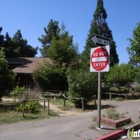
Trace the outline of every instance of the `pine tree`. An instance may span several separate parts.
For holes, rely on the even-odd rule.
[[[20,30],[16,30],[18,31],[14,34],[13,38],[10,37],[7,31],[6,35],[2,38],[4,38],[3,40],[2,47],[4,48],[4,52],[6,57],[34,57],[37,53],[38,47],[35,48],[28,44],[28,41],[25,39],[23,39],[22,35]]]
[[[47,50],[50,46],[50,44],[54,36],[56,39],[59,39],[58,35],[60,31],[58,24],[58,21],[55,21],[54,19],[54,21],[51,19],[46,29],[44,26],[44,29],[45,35],[42,35],[42,37],[37,39],[42,43],[42,49],[40,49],[40,51],[43,57],[47,57]]]
[[[82,54],[81,56],[82,62],[83,62],[85,67],[89,67],[90,61],[90,49],[94,47],[96,47],[89,39],[89,37],[93,35],[94,34],[102,36],[108,38],[110,38],[110,66],[112,66],[117,63],[119,63],[119,60],[118,55],[116,51],[116,45],[114,40],[113,39],[112,32],[109,28],[106,21],[107,17],[107,15],[106,11],[104,7],[103,0],[98,0],[97,2],[97,6],[93,16],[94,18],[91,23],[91,26],[89,31],[87,40],[86,41],[85,49]]]

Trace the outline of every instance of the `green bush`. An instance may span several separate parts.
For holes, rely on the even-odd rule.
[[[16,86],[16,87],[13,91],[12,90],[10,94],[12,95],[16,95],[20,93],[25,93],[26,89],[23,85],[23,87]]]
[[[139,92],[140,92],[140,85],[136,85],[138,86],[134,87],[135,90]]]
[[[67,89],[67,81],[65,73],[63,69],[64,68],[58,68],[57,66],[48,64],[49,63],[45,62],[37,68],[34,72],[33,77],[35,81],[35,82],[43,91],[50,90],[62,90]]]
[[[108,90],[111,92],[116,93],[128,93],[129,91],[129,89],[127,88],[122,88],[120,89],[116,87],[112,87]]]
[[[26,113],[30,113],[28,112],[32,113],[35,113],[37,110],[39,106],[39,103],[37,102],[27,102],[26,101],[25,106],[24,108]],[[15,107],[15,109],[17,112],[21,112],[23,107],[22,108],[22,103],[21,103]]]
[[[81,97],[85,98],[84,102],[85,104],[93,98],[91,97],[97,93],[97,77],[96,73],[87,72],[83,70],[78,70],[80,71],[74,70],[70,70],[68,73],[67,79],[68,81],[68,93],[72,101],[75,105],[76,106],[81,106],[81,100],[75,99],[74,98],[74,97],[81,98]]]

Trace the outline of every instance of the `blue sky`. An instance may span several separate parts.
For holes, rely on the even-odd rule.
[[[89,31],[91,22],[92,21],[94,12],[97,4],[97,0],[4,0],[0,2],[0,25],[3,29],[2,34],[8,33],[12,37],[18,29],[21,30],[24,39],[27,39],[29,44],[35,47],[41,47],[41,43],[38,41],[38,37],[42,37],[41,36],[44,32],[43,28],[47,26],[50,20],[51,19],[59,21],[60,26],[63,22],[66,26],[66,30],[68,30],[70,35],[74,35],[74,43],[79,43],[79,51],[80,53],[84,50],[85,42],[86,38],[87,40],[87,35]],[[126,38],[132,38],[133,34],[133,30],[136,26],[136,25],[140,20],[139,13],[140,15],[140,0],[104,0],[104,6],[108,15],[107,20],[108,25],[112,31],[113,37],[116,43],[118,56],[119,54],[120,63],[126,63],[129,61],[129,57],[125,47],[129,46],[129,42]],[[37,56],[41,56],[39,52]]]

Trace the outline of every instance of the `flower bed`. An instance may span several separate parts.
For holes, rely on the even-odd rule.
[[[122,118],[118,120],[114,120],[107,118],[102,117],[101,119],[101,123],[111,126],[116,128],[130,123],[131,122],[131,118]],[[97,121],[97,117],[93,117],[95,118],[93,119]]]
[[[106,114],[103,114],[103,117],[101,117],[101,123],[111,126],[116,128],[130,123],[131,122],[131,118],[128,118],[124,117],[124,114],[126,113],[118,113],[115,108],[111,107],[109,107],[108,109],[107,107]],[[94,117],[94,120],[97,121],[97,117]]]

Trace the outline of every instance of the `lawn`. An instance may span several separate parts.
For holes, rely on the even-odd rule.
[[[42,119],[50,119],[48,118],[59,116],[58,113],[54,112],[55,111],[50,110],[50,114],[48,116],[47,111],[46,109],[45,112],[42,106],[39,106],[35,113],[25,113],[25,117],[23,119],[22,112],[19,112],[15,111],[15,109],[16,103],[14,102],[1,102],[0,105],[0,125],[6,124],[15,123],[22,121],[30,121]]]

